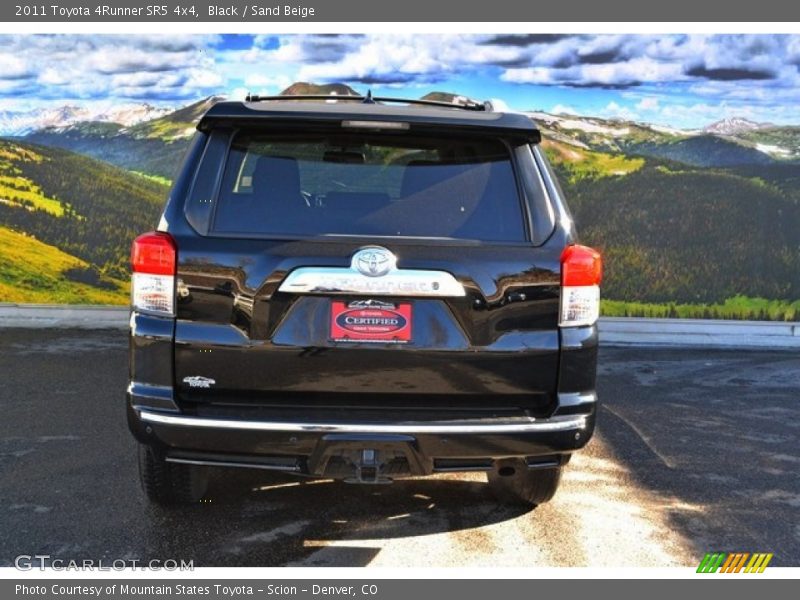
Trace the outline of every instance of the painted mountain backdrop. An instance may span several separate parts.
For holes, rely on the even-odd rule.
[[[796,319],[800,311],[800,127],[779,126],[731,116],[700,129],[684,130],[621,119],[604,119],[530,111],[543,133],[543,146],[559,174],[584,242],[601,248],[606,256],[605,313],[624,315]],[[133,236],[155,225],[166,190],[201,114],[219,98],[209,97],[168,112],[141,104],[111,113],[84,114],[70,106],[23,118],[0,115],[0,195],[0,301],[126,302],[127,252]],[[349,85],[293,83],[284,94],[357,94]],[[425,98],[443,101],[458,101],[455,94],[431,91]]]

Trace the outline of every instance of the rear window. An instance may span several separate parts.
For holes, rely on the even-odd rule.
[[[233,139],[216,201],[212,231],[219,234],[298,236],[333,235],[433,237],[492,241],[520,242],[526,239],[522,209],[508,149],[500,140],[346,133],[297,135],[239,133]]]

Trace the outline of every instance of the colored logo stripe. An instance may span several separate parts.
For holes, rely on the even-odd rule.
[[[727,555],[724,553],[707,553],[701,562],[697,570],[698,573],[715,573]]]
[[[732,554],[729,554],[727,559],[723,565],[720,573],[728,573],[739,572],[744,565],[745,562],[750,555],[749,553],[736,553]]]
[[[750,553],[706,553],[697,569],[697,573],[714,573],[718,571],[721,573],[763,573],[773,556],[773,553],[755,553],[751,555]]]
[[[745,569],[744,572],[749,573],[763,573],[773,556],[773,553],[761,553],[759,554],[754,554],[750,562]]]

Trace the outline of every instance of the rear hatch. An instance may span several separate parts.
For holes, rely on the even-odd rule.
[[[549,414],[553,408],[557,380],[560,247],[547,245],[536,209],[535,164],[526,140],[464,132],[448,136],[388,125],[343,127],[303,129],[214,129],[184,210],[195,231],[171,229],[179,249],[175,366],[177,396],[182,408],[219,414],[239,410],[290,410],[305,406],[320,411],[398,411],[404,418]]]

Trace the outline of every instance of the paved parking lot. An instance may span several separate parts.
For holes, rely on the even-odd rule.
[[[365,487],[246,471],[215,473],[207,502],[174,511],[149,507],[137,484],[134,442],[126,430],[123,406],[127,364],[126,335],[120,331],[0,330],[0,565],[10,565],[19,554],[45,554],[64,559],[193,559],[196,566],[412,566],[651,566],[696,565],[706,551],[775,552],[774,565],[800,566],[800,360],[796,353],[673,349],[604,348],[601,353],[599,389],[602,401],[597,436],[569,465],[555,501],[528,512],[498,506],[478,474],[405,480],[389,486]]]

